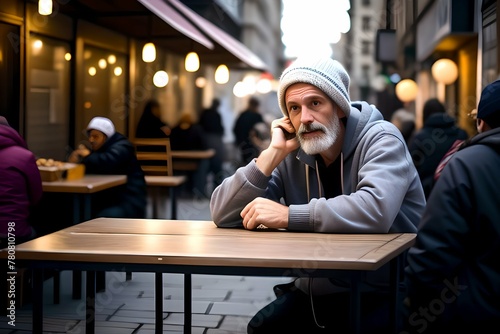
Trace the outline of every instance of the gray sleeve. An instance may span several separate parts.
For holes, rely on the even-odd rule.
[[[225,179],[214,191],[211,198],[210,204],[211,218],[218,227],[242,227],[242,219],[240,215],[241,210],[250,202],[257,197],[265,197],[267,187],[271,178],[266,176],[259,170],[254,161],[252,161],[247,166],[241,167],[231,176]]]

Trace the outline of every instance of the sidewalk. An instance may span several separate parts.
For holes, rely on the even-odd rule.
[[[262,277],[203,275],[192,275],[192,333],[246,333],[247,323],[258,310],[274,299],[272,287],[277,284],[291,281],[286,277]],[[106,291],[96,294],[96,334],[135,334],[154,333],[154,273],[133,273],[131,281],[125,281],[125,272],[108,272],[106,278]],[[52,278],[44,282],[44,333],[85,333],[85,300],[72,300],[71,293],[71,271],[62,271],[61,276],[61,299],[58,305],[53,304]],[[164,333],[183,333],[183,274],[163,274],[164,296]],[[188,220],[210,220],[208,200],[180,199],[178,203],[178,218]],[[0,317],[0,334],[7,333],[26,334],[31,332],[31,303],[16,311],[16,327],[9,326],[6,316]],[[166,218],[170,212],[164,212]]]

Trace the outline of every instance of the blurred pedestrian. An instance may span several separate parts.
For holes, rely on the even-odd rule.
[[[404,108],[400,108],[393,113],[391,117],[391,122],[399,129],[402,134],[405,141],[408,144],[414,132],[415,128],[415,117],[414,113]]]
[[[135,137],[138,138],[162,138],[168,136],[170,133],[170,128],[161,118],[161,106],[157,100],[151,99],[146,104],[143,112],[139,121],[137,125]]]
[[[208,147],[205,139],[205,135],[203,129],[199,124],[194,122],[193,117],[187,113],[182,114],[178,123],[171,131],[170,140],[172,150],[206,150]],[[193,194],[200,197],[207,197],[208,195],[206,189],[207,177],[210,164],[208,159],[200,159],[196,170],[188,173]],[[178,158],[177,162],[182,162]]]
[[[468,137],[467,133],[456,125],[456,120],[447,114],[444,106],[438,99],[432,98],[427,101],[424,105],[423,112],[423,127],[414,136],[409,144],[409,149],[420,178],[427,199],[434,185],[434,174],[441,160],[456,140],[464,140]]]
[[[220,101],[218,98],[214,98],[210,107],[203,110],[200,115],[199,123],[203,129],[206,143],[206,146],[215,150],[215,155],[210,160],[209,172],[213,173],[214,185],[213,189],[220,184],[224,178],[223,164],[225,159],[225,147],[223,141],[224,129],[221,116],[219,112]]]
[[[260,105],[260,101],[256,97],[251,97],[248,102],[247,108],[240,114],[235,123],[233,130],[236,139],[235,142],[240,152],[242,163],[245,165],[258,156],[259,152],[259,148],[252,143],[251,136],[251,132],[256,124],[264,121],[259,109]]]

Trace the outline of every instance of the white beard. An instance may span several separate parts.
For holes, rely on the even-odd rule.
[[[314,122],[308,125],[301,124],[299,128],[298,135],[298,139],[301,146],[305,153],[312,155],[318,154],[329,149],[337,141],[340,131],[340,120],[336,113],[328,124],[324,125],[318,122]],[[313,139],[306,139],[303,137],[303,133],[313,131],[315,130],[319,130],[323,132],[321,135]]]

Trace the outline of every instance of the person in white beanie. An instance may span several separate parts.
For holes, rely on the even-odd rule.
[[[220,227],[239,227],[251,230],[263,227],[305,232],[338,233],[372,233],[415,232],[426,203],[419,177],[400,131],[383,117],[378,108],[363,101],[351,102],[349,94],[349,75],[340,63],[328,57],[298,58],[281,74],[277,99],[284,117],[273,121],[271,143],[257,157],[224,180],[212,195],[210,205],[213,222]],[[329,279],[297,279],[288,285],[274,287],[277,298],[254,316],[248,326],[248,333],[299,332],[303,333],[324,332],[348,333],[349,290],[350,280],[341,273]],[[387,265],[378,270],[366,274],[363,289],[363,317],[367,318],[372,310],[382,309],[388,300],[389,270]],[[362,331],[387,332],[389,316],[378,317],[379,323],[361,322]]]
[[[70,155],[69,161],[83,163],[87,174],[127,175],[127,183],[122,186],[112,188],[98,193],[93,196],[92,207],[93,217],[134,218],[146,218],[147,195],[144,174],[136,157],[135,149],[131,142],[124,136],[116,131],[113,123],[110,119],[103,117],[94,117],[89,123],[86,129],[91,150],[82,145]]]

